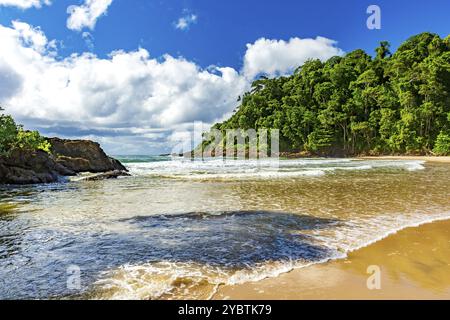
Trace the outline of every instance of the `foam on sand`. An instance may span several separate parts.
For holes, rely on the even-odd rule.
[[[363,221],[355,221],[337,225],[332,233],[322,232],[320,228],[314,232],[307,234],[310,240],[327,248],[325,255],[318,255],[313,259],[297,259],[271,260],[261,263],[249,264],[243,267],[235,267],[217,266],[192,262],[177,262],[173,261],[151,262],[135,265],[126,265],[103,273],[101,279],[95,283],[95,297],[109,299],[211,299],[220,285],[234,285],[258,281],[271,277],[275,277],[292,270],[347,257],[348,253],[370,245],[381,240],[406,228],[418,226],[436,221],[450,219],[450,212],[440,214],[424,215],[419,213],[406,216],[401,215],[397,218],[393,217],[376,217]],[[306,256],[309,250],[305,250]]]

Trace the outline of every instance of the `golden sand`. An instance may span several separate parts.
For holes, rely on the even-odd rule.
[[[294,270],[275,278],[269,278],[261,281],[239,285],[221,287],[213,298],[218,299],[366,299],[450,299],[450,220],[431,223],[413,228],[407,228],[383,240],[349,254],[347,259],[332,261],[327,263]],[[368,276],[367,269],[369,265],[376,265],[380,267],[381,273],[381,288],[377,290],[368,290],[367,285]]]
[[[433,156],[366,156],[364,157],[359,157],[359,159],[384,160],[420,160],[429,162],[450,163],[450,156],[439,156],[441,157]]]

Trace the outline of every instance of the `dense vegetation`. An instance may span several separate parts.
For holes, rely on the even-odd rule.
[[[30,151],[37,150],[41,150],[49,152],[50,148],[49,142],[36,131],[27,131],[23,129],[23,126],[17,125],[11,116],[0,113],[0,156],[7,156],[14,150],[26,150]],[[0,106],[0,112],[4,110]]]
[[[245,129],[274,128],[280,130],[282,151],[299,152],[327,155],[384,154],[422,154],[433,153],[441,155],[450,154],[450,35],[442,40],[437,34],[423,33],[412,37],[402,44],[395,53],[391,55],[389,42],[382,42],[376,50],[376,56],[372,57],[362,50],[356,50],[341,57],[333,57],[325,62],[310,60],[296,70],[292,76],[269,79],[263,76],[252,84],[252,90],[239,99],[241,104],[230,119],[213,127],[222,130],[237,128]]]

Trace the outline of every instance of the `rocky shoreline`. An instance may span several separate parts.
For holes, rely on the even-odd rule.
[[[14,150],[8,157],[0,156],[0,184],[17,184],[22,185],[26,184],[49,183],[61,181],[64,177],[71,176],[75,176],[80,173],[85,172],[95,173],[95,180],[114,178],[129,175],[126,168],[117,160],[108,156],[102,149],[98,143],[87,140],[71,140],[56,138],[47,138],[51,145],[50,154],[40,150],[32,151]]]

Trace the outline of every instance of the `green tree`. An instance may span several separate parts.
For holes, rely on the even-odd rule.
[[[218,125],[221,130],[240,128],[244,129],[280,128],[282,151],[306,151],[320,153],[334,153],[351,155],[363,153],[427,153],[433,150],[441,150],[445,143],[445,136],[450,129],[450,35],[444,39],[435,34],[425,32],[411,37],[399,46],[396,52],[390,52],[390,43],[383,41],[375,50],[376,54],[373,58],[362,50],[355,50],[341,57],[333,57],[326,61],[308,60],[290,76],[270,79],[264,76],[253,83],[251,91],[244,94],[236,111],[230,119]]]
[[[38,150],[42,150],[49,153],[51,146],[49,142],[36,131],[25,131],[21,125],[17,125],[14,120],[10,115],[4,115],[3,112],[0,116],[0,155],[7,156],[14,150],[26,150],[31,151]],[[0,107],[0,112],[4,109]]]
[[[13,147],[17,140],[18,130],[17,126],[13,118],[8,115],[0,114],[0,155],[6,155]],[[0,111],[4,111],[3,110],[0,106]]]
[[[450,134],[445,133],[442,131],[438,136],[436,140],[436,143],[433,151],[437,154],[443,156],[450,155]]]

